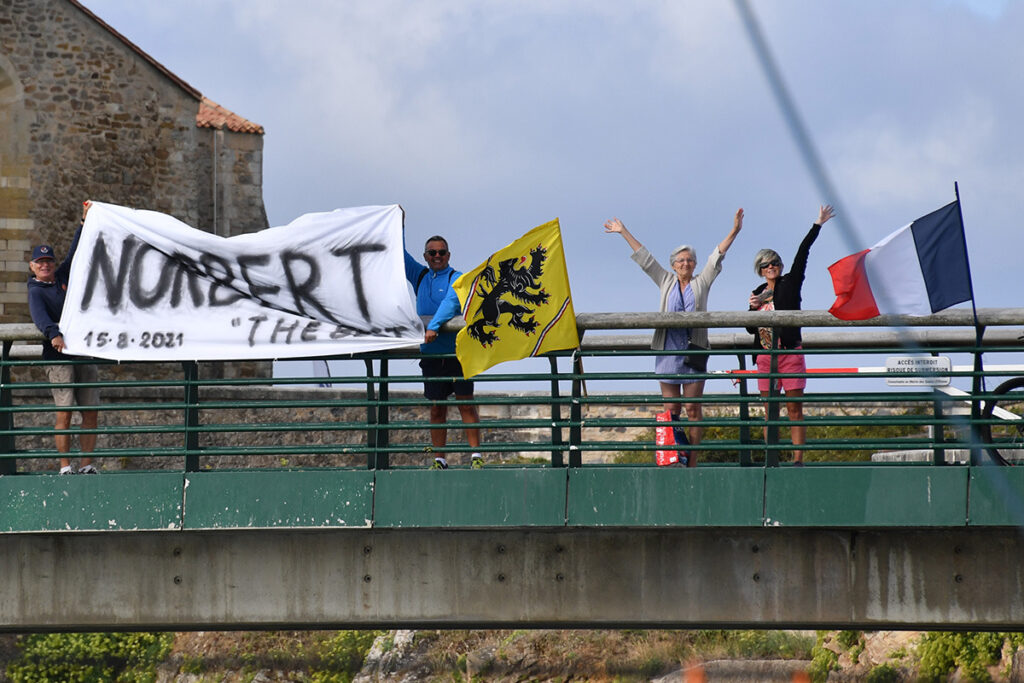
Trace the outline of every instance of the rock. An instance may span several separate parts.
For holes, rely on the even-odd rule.
[[[495,647],[487,647],[468,653],[466,658],[467,674],[467,678],[487,673],[493,669],[495,661]]]
[[[364,660],[362,669],[353,680],[353,683],[374,683],[381,680],[397,680],[392,674],[409,668],[414,662],[414,640],[415,630],[396,630],[377,637]],[[416,672],[406,672],[404,676],[398,680],[418,680]]]
[[[1013,654],[1011,669],[1009,679],[1011,683],[1024,683],[1024,651],[1018,651]]]
[[[810,661],[800,660],[715,660],[692,666],[669,674],[660,678],[652,679],[651,683],[789,683],[797,679],[798,675],[806,673],[810,666]]]

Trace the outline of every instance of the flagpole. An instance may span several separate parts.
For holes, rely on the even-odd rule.
[[[973,288],[973,279],[971,275],[969,255],[967,249],[965,224],[963,218],[958,182],[954,180],[954,190],[961,229],[961,236],[965,257],[972,310],[976,339],[973,353],[974,359],[974,374],[972,380],[972,393],[976,395],[985,392],[985,383],[983,374],[983,361],[981,347],[984,332],[984,328],[978,320],[976,303]],[[981,415],[981,407],[979,401],[971,401],[971,422],[970,426],[971,442],[971,465],[981,465],[980,435],[977,422]]]
[[[965,230],[960,197],[959,193],[958,182],[954,180],[954,190],[956,199],[958,216],[961,227],[961,238],[965,256],[970,294],[971,294],[972,311],[974,323],[976,330],[980,327],[977,315],[977,311],[973,288],[973,279],[971,273],[970,262],[967,247]]]

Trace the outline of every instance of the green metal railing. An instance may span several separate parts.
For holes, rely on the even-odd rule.
[[[979,310],[976,328],[970,311],[951,311],[926,318],[884,317],[856,324],[839,321],[822,312],[634,314],[581,314],[577,321],[584,339],[580,351],[551,354],[546,360],[504,364],[477,378],[474,401],[484,415],[480,426],[489,465],[533,463],[553,467],[579,467],[598,460],[653,465],[655,413],[663,409],[652,359],[648,335],[596,335],[597,331],[648,330],[658,327],[711,327],[712,349],[701,353],[711,356],[704,397],[692,400],[705,411],[702,420],[673,423],[704,428],[704,441],[689,448],[704,466],[777,466],[794,447],[787,437],[786,397],[773,392],[763,398],[749,382],[761,376],[751,372],[752,335],[734,330],[749,326],[802,325],[809,383],[802,400],[807,441],[803,448],[807,462],[860,462],[879,451],[940,466],[952,458],[979,464],[1017,458],[1024,404],[1016,379],[1024,374],[1024,309]],[[270,378],[265,369],[246,367],[252,376],[222,377],[221,363],[101,363],[100,427],[96,430],[70,429],[71,436],[93,430],[101,439],[95,456],[119,459],[120,467],[201,469],[235,467],[364,467],[375,470],[428,464],[434,454],[426,431],[432,426],[449,428],[448,454],[468,454],[458,418],[431,426],[414,353],[388,352],[338,358],[361,370],[326,381],[321,377]],[[53,458],[54,408],[38,357],[39,334],[32,325],[1,325],[0,330],[0,475],[40,468],[36,461]],[[963,387],[957,396],[929,386],[889,387],[885,361],[894,356],[922,355],[954,358],[953,369],[929,374]]]

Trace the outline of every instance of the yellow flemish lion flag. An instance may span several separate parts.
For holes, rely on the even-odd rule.
[[[459,277],[452,286],[459,298],[466,325],[456,336],[456,354],[463,368],[464,376],[469,378],[501,362],[520,359],[556,350],[579,347],[579,341],[561,238],[559,223],[556,219],[537,227],[489,257],[486,262]]]

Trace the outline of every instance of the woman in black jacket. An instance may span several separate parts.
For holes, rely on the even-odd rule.
[[[761,249],[754,259],[755,272],[766,281],[754,289],[749,299],[749,310],[800,310],[801,292],[810,248],[824,224],[835,215],[831,205],[822,205],[819,210],[819,217],[801,243],[789,272],[782,275],[783,263],[778,253],[770,249]],[[774,340],[775,349],[800,350],[802,341],[799,327],[747,328],[755,337],[755,347],[770,351]],[[776,380],[786,396],[788,417],[791,423],[802,421],[802,404],[799,400],[807,383],[805,377],[787,377]],[[777,359],[777,373],[806,373],[804,354],[778,354]],[[792,443],[796,446],[804,445],[806,437],[806,427],[792,424],[790,430]],[[771,366],[771,354],[759,354],[756,358],[758,372],[767,375]],[[769,378],[758,378],[758,387],[762,396],[767,397],[770,392]],[[803,449],[793,449],[794,466],[802,466]]]

